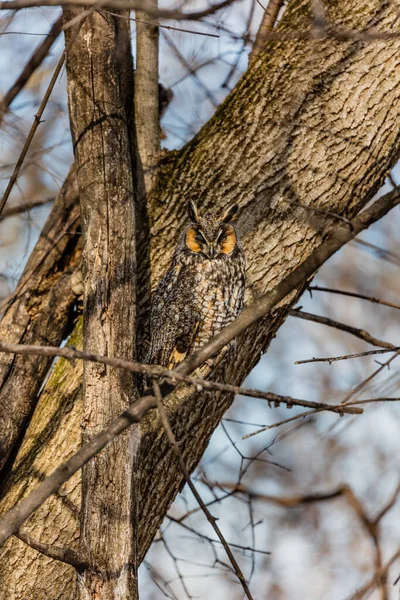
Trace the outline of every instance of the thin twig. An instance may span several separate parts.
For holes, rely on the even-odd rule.
[[[371,591],[381,583],[382,579],[386,577],[389,570],[392,565],[400,556],[400,548],[391,558],[390,560],[377,571],[371,579],[354,594],[348,600],[362,600],[369,591]]]
[[[15,216],[20,214],[31,210],[37,207],[43,206],[48,204],[54,201],[55,199],[53,196],[52,198],[48,198],[29,201],[13,206],[9,206],[4,209],[2,214],[0,220],[2,220],[8,217]]]
[[[258,434],[280,426],[284,425],[293,421],[310,415],[320,411],[323,409],[312,409],[283,420],[261,428],[242,437],[243,440],[254,436]]]
[[[162,397],[159,385],[156,381],[153,381],[153,387],[159,413],[164,429],[170,444],[178,460],[186,482],[210,524],[214,530],[224,548],[227,555],[247,597],[252,600],[252,596],[249,589],[245,578],[234,556],[221,531],[216,523],[216,519],[212,516],[197,490],[190,477],[174,434],[169,424],[165,409],[163,405]]]
[[[398,309],[400,309],[400,305],[395,303],[390,302],[375,297],[364,295],[359,293],[336,289],[329,288],[316,285],[310,285],[307,289],[311,292],[316,291],[325,292],[347,296],[361,299],[366,300],[370,302],[375,303]]]
[[[368,384],[380,373],[385,369],[388,368],[392,361],[396,359],[399,355],[400,351],[397,351],[389,360],[384,363],[380,365],[380,367],[351,390],[342,401],[341,405],[347,404],[350,399],[357,393],[358,393]]]
[[[183,523],[181,519],[177,519],[167,514],[168,519],[201,538],[210,542],[211,543],[221,543],[220,540],[215,540],[195,530],[189,526]],[[234,547],[242,551],[248,551],[265,555],[270,555],[271,552],[250,547],[242,546],[242,545],[229,542],[229,546]]]
[[[0,11],[5,10],[9,11],[44,6],[74,6],[93,7],[95,10],[99,8],[105,8],[113,10],[141,10],[151,15],[159,18],[175,20],[197,20],[207,16],[212,15],[232,4],[236,0],[224,0],[205,9],[191,12],[184,12],[178,9],[157,9],[151,3],[144,0],[107,0],[103,1],[93,0],[4,0],[0,2]]]
[[[217,38],[221,37],[217,34],[214,34],[181,28],[174,27],[169,25],[164,25],[157,22],[146,21],[142,19],[134,18],[107,10],[103,10],[98,12],[103,12],[109,14],[118,18],[121,18],[138,23],[141,23],[153,27],[156,25],[159,28],[186,33],[203,36]]]
[[[34,136],[41,122],[41,118],[64,63],[64,52],[59,60],[36,115],[25,143],[17,162],[2,199],[0,203],[0,216],[9,196],[20,172],[21,168],[31,144]]]
[[[329,357],[316,358],[294,361],[294,364],[298,365],[319,362],[328,362],[330,365],[332,362],[351,359],[368,356],[382,354],[390,352],[399,351],[400,347],[396,347],[391,349],[382,349],[363,352],[341,356]]]
[[[307,205],[285,198],[284,200],[285,202],[302,209],[309,212],[323,216],[329,217],[337,220],[347,224],[347,225],[351,225],[351,220],[344,216],[329,210],[324,209],[309,205]]]
[[[18,77],[9,90],[5,94],[0,103],[0,124],[9,107],[15,98],[24,87],[34,72],[40,65],[47,56],[52,46],[60,34],[64,17],[60,16],[55,22],[46,37],[32,55],[26,64]]]
[[[163,32],[163,36],[165,40],[175,54],[178,59],[187,71],[193,76],[194,80],[200,89],[202,89],[207,97],[216,109],[219,103],[215,96],[203,82],[199,77],[198,79],[196,72],[192,69],[190,64],[178,47],[172,40],[169,35]]]

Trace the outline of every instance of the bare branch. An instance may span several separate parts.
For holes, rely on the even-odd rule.
[[[375,303],[398,309],[400,309],[400,305],[395,303],[389,302],[378,298],[365,295],[359,293],[342,290],[335,289],[319,286],[314,286],[310,285],[307,289],[311,292],[316,291],[325,292],[347,296],[361,299],[366,300],[370,302]]]
[[[252,52],[250,56],[250,61],[251,61],[262,52],[267,41],[267,34],[272,31],[276,22],[280,10],[284,4],[284,0],[269,0],[268,5],[265,11],[258,31],[256,37]]]
[[[346,355],[333,357],[315,358],[296,361],[293,363],[298,365],[300,364],[304,364],[318,362],[328,362],[330,365],[332,362],[351,359],[368,356],[382,354],[395,351],[399,351],[400,347],[394,347],[396,348],[388,349],[375,350]]]
[[[352,326],[345,324],[339,322],[329,318],[320,316],[297,309],[295,309],[290,311],[290,316],[296,317],[325,325],[347,332],[375,346],[378,346],[389,349],[395,349],[396,347],[392,344],[378,339],[374,337],[365,330],[356,328]]]
[[[389,570],[392,565],[400,556],[400,549],[391,557],[392,558],[376,572],[369,582],[368,582],[363,586],[354,594],[348,600],[362,600],[368,592],[372,590],[376,587],[381,583],[382,579],[386,577]]]
[[[177,370],[170,370],[159,365],[149,365],[138,363],[115,357],[104,356],[80,351],[72,347],[65,347],[61,348],[55,347],[4,343],[0,342],[0,353],[13,353],[25,355],[33,355],[51,357],[62,357],[72,361],[76,359],[103,364],[122,369],[150,377],[161,377],[173,383],[182,382],[195,386],[197,390],[205,389],[222,391],[265,400],[276,405],[286,404],[288,408],[299,406],[336,412],[354,414],[362,414],[361,409],[332,405],[293,398],[289,396],[282,396],[269,392],[241,387],[205,379],[201,377],[194,377],[180,374]]]
[[[0,103],[0,125],[4,116],[4,115],[15,98],[27,83],[33,73],[41,64],[48,54],[53,44],[56,40],[61,32],[63,20],[62,16],[60,16],[53,25],[50,31],[40,45],[34,52],[26,64],[18,77],[9,90],[5,94]]]
[[[380,365],[380,367],[351,390],[341,402],[342,405],[347,404],[350,399],[357,393],[358,393],[368,384],[380,373],[386,368],[388,368],[392,361],[396,359],[399,355],[400,351],[397,351],[389,360],[384,363]]]
[[[117,10],[141,10],[153,16],[164,19],[181,20],[197,20],[213,14],[222,9],[227,7],[232,4],[235,0],[224,0],[220,3],[211,6],[203,10],[195,11],[186,13],[178,9],[166,10],[168,9],[157,9],[151,3],[146,0],[3,0],[0,4],[0,10],[17,10],[45,6],[74,6],[93,7],[94,10],[106,9]]]
[[[18,215],[31,210],[37,207],[43,206],[55,201],[54,200],[54,196],[53,198],[49,198],[34,200],[18,204],[14,206],[9,206],[4,209],[2,214],[0,218],[0,221],[6,218]]]
[[[212,543],[221,543],[220,540],[216,540],[209,537],[195,530],[189,526],[183,523],[181,519],[177,519],[169,515],[167,516],[170,521],[179,525],[188,531],[192,532],[199,537]],[[229,542],[229,546],[236,548],[242,551],[248,551],[257,553],[270,556],[271,552],[251,547],[248,547],[241,545],[235,543]]]
[[[183,457],[175,437],[169,424],[168,420],[162,400],[161,392],[158,383],[154,380],[153,387],[157,402],[157,406],[162,423],[167,436],[173,450],[179,461],[180,467],[184,476],[185,480],[210,524],[214,530],[224,548],[247,597],[252,600],[252,596],[249,589],[245,578],[234,556],[221,531],[217,525],[216,520],[211,514],[194,485],[187,470]]]
[[[57,65],[36,115],[25,143],[8,184],[1,201],[0,202],[0,216],[1,214],[18,176],[37,129],[39,127],[43,113],[59,75],[64,62],[64,53],[63,53]]]

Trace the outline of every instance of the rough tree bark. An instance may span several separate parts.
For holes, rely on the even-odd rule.
[[[111,356],[127,356],[134,361],[136,357],[136,272],[134,191],[128,115],[126,111],[127,97],[133,95],[133,69],[131,55],[129,21],[104,13],[94,12],[86,18],[80,30],[70,29],[66,31],[66,49],[70,121],[79,188],[83,242],[83,347],[86,351]],[[88,565],[79,576],[79,593],[83,600],[137,598],[137,534],[136,495],[132,494],[136,455],[136,433],[133,429],[124,433],[84,467],[82,475],[82,494],[80,547],[82,555],[87,556]],[[85,363],[83,374],[83,441],[87,441],[127,407],[135,396],[134,378],[131,374],[93,363]],[[67,21],[80,14],[83,9],[65,10],[63,15]]]
[[[0,327],[0,336],[2,340],[10,342],[28,343],[41,340],[45,344],[54,344],[59,345],[70,332],[72,312],[76,299],[70,280],[80,264],[81,255],[80,232],[80,214],[78,202],[78,190],[75,169],[72,169],[55,201],[54,206],[32,254],[27,263],[16,290],[6,305]],[[36,397],[51,363],[51,359],[35,357],[9,356],[3,355],[0,360],[0,471],[9,457],[12,450],[16,451],[16,446],[22,430],[31,414],[36,402]]]
[[[297,203],[352,216],[376,193],[399,154],[400,39],[349,41],[327,39],[273,43],[255,59],[248,71],[211,120],[187,146],[163,159],[156,192],[150,199],[152,288],[156,284],[167,265],[184,218],[186,198],[197,197],[202,210],[221,210],[232,202],[239,202],[242,211],[239,223],[248,263],[247,299],[272,288],[318,246],[329,228],[330,218],[310,218],[310,212],[298,207]],[[141,425],[140,462],[139,553],[144,556],[167,509],[183,481],[176,459],[167,443],[154,412]],[[9,506],[54,467],[54,446],[64,431],[58,423],[48,425],[53,440],[30,452],[28,441],[38,437],[45,424],[38,415],[59,403],[68,406],[79,390],[78,372],[69,384],[71,392],[60,384],[57,396],[51,392],[70,367],[61,360],[43,393],[8,482],[8,492],[2,506]],[[201,456],[215,427],[232,400],[228,394],[191,393],[182,386],[168,401],[166,408],[188,468],[194,468]],[[46,597],[44,582],[50,585],[48,561],[15,539],[4,546],[1,565],[3,589],[41,600]],[[213,376],[235,383],[242,381],[257,361],[290,310],[297,294],[285,299],[277,310],[238,340],[236,356],[229,365],[221,366]],[[400,31],[396,11],[389,1],[371,0],[325,1],[331,23],[359,31],[373,27],[383,31]],[[25,528],[44,542],[62,532],[63,540],[75,540],[78,532],[62,498],[51,498],[29,521]],[[310,2],[293,0],[279,27],[280,31],[310,28]],[[54,599],[73,598],[72,574],[65,565],[58,566],[52,561],[51,580]],[[15,564],[29,570],[29,575],[16,582]],[[74,406],[75,423],[67,421],[76,433],[79,426],[79,410]],[[63,449],[63,457],[73,450],[72,443]],[[138,264],[139,277],[143,266]]]

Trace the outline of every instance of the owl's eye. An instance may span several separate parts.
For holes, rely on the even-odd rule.
[[[202,233],[200,238],[200,232],[194,228],[190,227],[187,231],[186,236],[186,246],[193,252],[198,253],[202,251],[202,246],[205,242],[204,237]]]
[[[207,240],[203,234],[200,230],[197,230],[195,238],[197,242],[201,244],[203,243],[207,243]]]
[[[227,240],[227,235],[225,231],[221,230],[218,235],[216,241],[217,243],[224,244]]]
[[[220,245],[222,253],[229,254],[232,252],[235,247],[236,243],[236,236],[234,228],[232,226],[228,225],[226,229],[221,231],[217,239],[217,240]]]

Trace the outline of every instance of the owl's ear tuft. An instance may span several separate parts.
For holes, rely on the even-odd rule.
[[[199,222],[199,218],[198,211],[197,207],[193,200],[190,200],[187,205],[187,210],[189,218],[192,222],[198,223]]]
[[[236,219],[239,208],[237,204],[233,205],[227,209],[220,219],[221,222],[226,223],[230,223],[230,222],[235,220]]]

